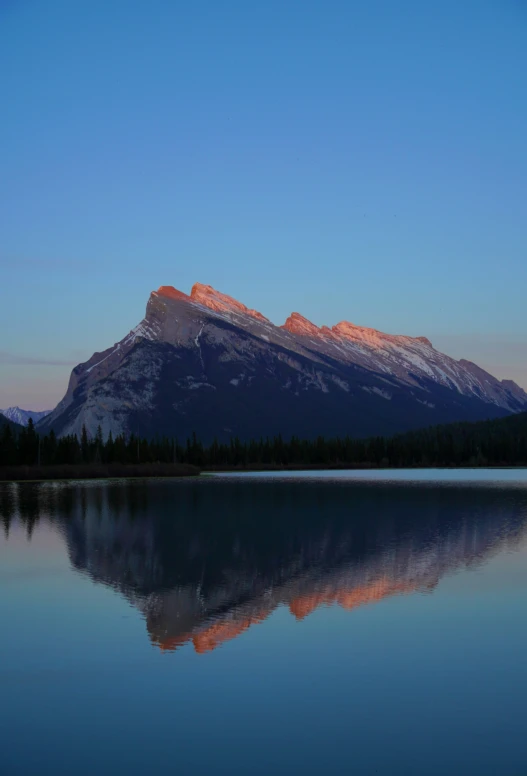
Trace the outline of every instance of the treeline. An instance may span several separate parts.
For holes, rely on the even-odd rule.
[[[76,436],[56,437],[53,432],[40,438],[32,423],[15,433],[6,425],[0,435],[0,466],[48,466],[52,465],[177,463],[194,465],[204,469],[276,467],[290,467],[375,466],[380,467],[520,465],[527,464],[527,412],[498,420],[437,426],[388,438],[357,439],[349,437],[327,439],[320,437],[313,440],[285,439],[280,436],[243,442],[235,436],[229,443],[214,442],[204,446],[195,435],[183,441],[166,438],[147,440],[134,435],[103,438],[101,429],[91,438],[83,427],[80,439]]]

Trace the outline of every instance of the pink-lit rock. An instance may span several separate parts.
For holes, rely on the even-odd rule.
[[[193,301],[218,312],[223,312],[247,315],[264,322],[269,322],[267,318],[257,311],[249,308],[242,303],[227,295],[215,290],[212,286],[199,283],[195,283],[192,288],[190,296]]]

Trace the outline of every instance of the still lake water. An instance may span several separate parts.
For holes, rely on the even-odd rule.
[[[27,774],[293,774],[458,774],[527,775],[527,473],[519,471],[438,472],[314,474],[52,484],[0,484],[0,624],[0,773],[4,776]]]

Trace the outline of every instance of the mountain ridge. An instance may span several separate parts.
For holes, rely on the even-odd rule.
[[[17,425],[27,426],[30,418],[31,418],[35,424],[52,412],[52,410],[39,411],[25,410],[17,406],[13,406],[6,409],[0,409],[0,414]]]
[[[467,360],[457,361],[436,350],[427,338],[392,335],[343,321],[333,326],[317,327],[298,313],[293,313],[282,326],[276,326],[261,313],[204,284],[195,283],[188,295],[168,285],[151,292],[143,320],[118,342],[73,369],[66,395],[54,411],[38,424],[44,431],[53,428],[58,434],[79,433],[84,423],[92,435],[100,424],[104,434],[136,431],[148,435],[167,432],[180,437],[195,431],[205,438],[237,436],[254,437],[275,433],[305,436],[350,433],[363,436],[397,432],[441,422],[484,419],[527,409],[527,393],[511,381],[501,381]]]

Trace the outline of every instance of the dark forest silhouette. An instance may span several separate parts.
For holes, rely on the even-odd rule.
[[[186,464],[206,469],[237,467],[295,467],[368,466],[383,467],[521,465],[527,464],[527,412],[502,419],[473,423],[459,423],[433,427],[388,438],[355,439],[349,436],[329,439],[322,437],[311,440],[293,438],[286,440],[279,436],[242,442],[235,436],[228,444],[215,442],[204,446],[195,435],[183,441],[165,437],[149,440],[133,435],[109,435],[105,440],[101,428],[91,438],[83,426],[80,439],[74,435],[57,438],[53,432],[40,437],[31,421],[26,428],[15,431],[6,424],[0,434],[0,467],[99,466],[123,465]]]

